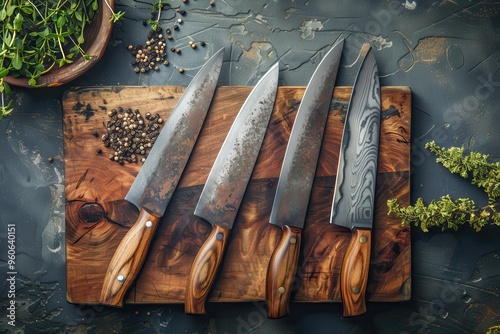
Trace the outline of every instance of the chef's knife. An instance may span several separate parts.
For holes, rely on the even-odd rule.
[[[223,60],[223,48],[208,60],[195,76],[184,92],[165,124],[151,150],[149,155],[134,181],[125,198],[129,202],[135,205],[140,211],[137,220],[120,242],[111,260],[107,270],[99,299],[100,304],[115,306],[122,306],[125,294],[132,285],[142,266],[147,254],[148,249],[158,224],[166,209],[189,158],[202,126],[216,88]]]
[[[380,86],[377,67],[374,52],[369,48],[360,67],[353,89],[345,120],[332,206],[331,223],[352,229],[351,239],[343,261],[341,276],[341,293],[343,304],[343,317],[359,315],[366,312],[365,297],[370,259],[371,233],[374,217],[374,211],[380,124]]]
[[[330,49],[316,69],[307,86],[296,116],[287,147],[277,187],[270,218],[270,223],[279,226],[283,229],[282,236],[270,259],[267,275],[266,290],[267,313],[269,318],[279,318],[288,314],[288,305],[296,273],[299,256],[302,229],[304,225],[310,195],[313,183],[324,131],[328,116],[343,47],[343,39]]]
[[[219,266],[222,260],[227,241],[252,172],[265,135],[274,104],[278,85],[279,66],[278,62],[263,76],[251,92],[239,112],[220,150],[205,184],[195,210],[194,214],[212,224],[212,231],[194,259],[189,275],[185,298],[185,312],[191,314],[205,314],[205,302],[216,275]]]

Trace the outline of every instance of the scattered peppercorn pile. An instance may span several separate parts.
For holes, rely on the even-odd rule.
[[[102,140],[105,146],[113,149],[114,153],[109,155],[110,160],[123,164],[126,162],[132,163],[145,162],[147,155],[148,149],[152,147],[160,132],[163,121],[159,114],[153,115],[147,111],[144,118],[138,109],[133,110],[130,108],[119,107],[108,112],[110,119],[106,125],[107,129],[107,133],[102,136]],[[99,149],[97,153],[101,152]]]
[[[157,31],[151,30],[148,35],[148,39],[144,45],[129,45],[127,48],[135,58],[131,63],[134,68],[134,72],[141,73],[149,72],[150,70],[159,71],[158,63],[162,63],[166,66],[168,66],[168,60],[166,60],[166,41],[163,35]]]
[[[167,59],[167,41],[174,41],[173,32],[170,28],[166,28],[164,34],[159,21],[159,12],[167,6],[159,2],[160,6],[153,6],[154,10],[151,13],[151,18],[143,23],[146,25],[150,24],[152,28],[148,34],[145,43],[141,45],[127,45],[127,49],[135,59],[131,63],[135,73],[146,73],[150,71],[159,71],[161,64],[168,66],[169,62]],[[184,22],[182,18],[178,18],[174,22],[172,27],[174,31],[179,30],[179,26]],[[172,46],[168,49],[174,53],[181,55],[181,48]],[[177,9],[177,15],[186,16],[186,11],[181,9]],[[196,42],[190,40],[188,44],[193,49],[197,48]],[[184,68],[178,68],[179,73],[184,73]],[[198,45],[205,46],[205,42],[201,41]],[[216,2],[210,2],[211,6]],[[188,1],[182,0],[185,4]]]

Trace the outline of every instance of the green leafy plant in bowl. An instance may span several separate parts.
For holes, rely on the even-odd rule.
[[[114,0],[41,0],[1,0],[0,11],[1,36],[0,55],[0,86],[1,100],[0,119],[12,112],[12,101],[7,102],[5,96],[11,92],[11,85],[22,87],[49,87],[62,85],[78,77],[94,65],[103,55],[111,34],[112,24],[123,16],[123,12],[114,13]]]

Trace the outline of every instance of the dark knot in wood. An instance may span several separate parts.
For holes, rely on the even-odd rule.
[[[105,214],[104,209],[99,203],[92,202],[94,203],[86,203],[81,206],[78,213],[80,220],[85,222],[88,223],[96,223],[102,220]]]

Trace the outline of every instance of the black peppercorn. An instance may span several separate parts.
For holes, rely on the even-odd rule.
[[[113,161],[123,164],[124,162],[137,163],[138,159],[134,154],[147,155],[147,149],[152,147],[151,143],[155,141],[159,133],[159,124],[163,122],[161,116],[157,113],[153,116],[150,111],[145,114],[146,122],[143,118],[139,110],[128,108],[125,111],[122,107],[114,109],[107,113],[111,120],[107,121],[106,127],[108,132],[101,137],[105,147],[111,147],[115,152],[109,157]],[[101,153],[102,149],[97,149],[96,152]]]

